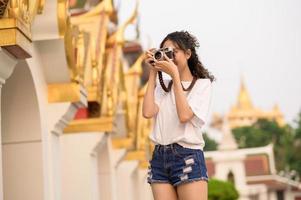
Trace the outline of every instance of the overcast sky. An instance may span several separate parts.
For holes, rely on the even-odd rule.
[[[225,113],[229,111],[231,105],[236,103],[241,77],[243,76],[254,106],[266,110],[271,110],[274,104],[278,104],[287,121],[291,123],[301,109],[301,0],[295,0],[184,0],[141,0],[139,8],[141,40],[144,47],[153,46],[157,47],[161,41],[168,33],[178,30],[187,30],[196,36],[200,42],[199,55],[204,65],[216,76],[217,80],[214,84],[214,91],[211,112]],[[120,6],[120,22],[127,18],[134,7],[134,0],[115,0],[115,4]],[[133,27],[126,30],[126,37],[132,37]]]

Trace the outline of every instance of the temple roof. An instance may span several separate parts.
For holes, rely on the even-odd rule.
[[[245,84],[243,78],[241,80],[240,91],[238,96],[237,103],[235,107],[239,109],[253,109],[253,105],[251,101],[251,99],[247,90],[245,86]]]

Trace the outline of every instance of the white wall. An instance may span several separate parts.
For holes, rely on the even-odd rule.
[[[43,199],[43,163],[42,154],[41,125],[39,109],[36,92],[30,70],[28,66],[24,61],[20,61],[15,68],[14,72],[3,87],[1,99],[2,131],[2,141],[3,177],[4,199],[25,200],[39,200]]]
[[[93,199],[93,190],[95,193],[95,177],[97,174],[95,170],[97,165],[96,158],[91,155],[92,154],[97,143],[103,139],[104,135],[103,133],[79,133],[77,134],[68,134],[62,135],[60,143],[61,147],[61,171],[62,177],[62,200],[89,200]]]

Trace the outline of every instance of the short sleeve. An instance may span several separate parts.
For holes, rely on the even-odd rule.
[[[199,79],[199,80],[193,89],[191,95],[188,99],[188,103],[194,114],[193,118],[191,119],[191,123],[195,126],[200,128],[201,127],[207,122],[207,116],[209,111],[209,107],[211,102],[212,84],[210,80],[208,79]]]

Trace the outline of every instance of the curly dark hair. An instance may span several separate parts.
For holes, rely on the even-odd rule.
[[[164,44],[167,40],[169,40],[177,44],[179,48],[185,52],[189,49],[191,50],[191,55],[189,59],[188,60],[188,64],[191,74],[196,78],[208,78],[212,83],[215,79],[215,78],[203,65],[199,59],[198,55],[197,54],[195,49],[199,47],[199,43],[197,40],[195,36],[186,31],[176,31],[167,35],[163,40],[160,45],[160,48],[162,48]]]

